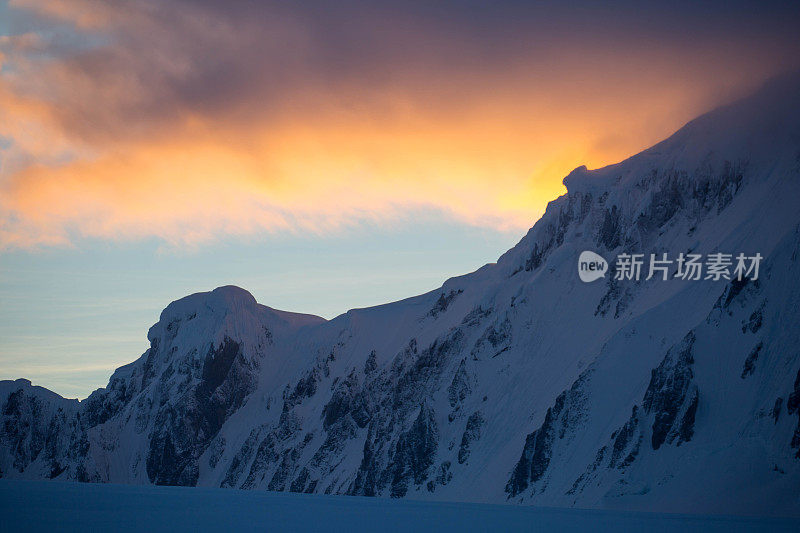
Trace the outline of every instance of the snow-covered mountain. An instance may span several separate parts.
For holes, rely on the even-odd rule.
[[[571,506],[733,513],[800,513],[800,164],[800,75],[776,80],[751,97],[698,118],[661,143],[619,164],[591,171],[581,166],[564,179],[568,193],[550,203],[544,215],[520,242],[497,261],[426,294],[382,306],[352,310],[332,320],[278,311],[258,304],[246,290],[230,286],[188,296],[169,305],[147,335],[151,346],[137,361],[116,370],[107,386],[83,401],[68,400],[24,380],[0,382],[0,471],[3,478],[47,478],[98,482],[215,486],[288,491]],[[611,262],[619,253],[760,253],[763,257],[758,280],[615,280],[613,275],[585,284],[577,276],[578,255],[592,249]]]

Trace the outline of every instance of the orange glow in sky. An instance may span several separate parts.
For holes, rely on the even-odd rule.
[[[37,15],[50,33],[35,28],[3,37],[0,47],[0,104],[5,161],[0,176],[0,242],[3,247],[65,246],[75,238],[130,239],[156,237],[176,246],[193,246],[229,236],[289,231],[328,233],[361,221],[389,225],[408,209],[433,209],[466,224],[521,231],[533,224],[549,201],[566,191],[560,180],[576,166],[600,167],[627,157],[665,137],[695,115],[742,94],[796,61],[779,38],[754,49],[748,34],[737,44],[715,34],[689,41],[656,31],[644,37],[633,32],[610,37],[590,21],[574,35],[554,33],[538,42],[523,28],[510,37],[484,29],[475,46],[469,33],[438,26],[423,14],[378,33],[370,26],[379,15],[366,11],[356,47],[311,15],[276,8],[259,26],[248,26],[249,13],[214,13],[210,6],[177,3],[157,14],[140,2],[124,2],[114,11],[83,0],[72,0],[72,9],[43,2],[18,0],[10,4],[21,12]]]

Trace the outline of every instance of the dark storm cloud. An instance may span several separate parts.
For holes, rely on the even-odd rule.
[[[287,229],[339,227],[355,217],[390,218],[410,206],[438,209],[471,224],[526,228],[547,202],[562,191],[561,177],[575,166],[608,164],[659,140],[698,113],[747,92],[775,74],[800,67],[800,8],[797,3],[761,2],[463,2],[123,0],[12,0],[7,11],[11,34],[0,38],[0,241],[21,246],[68,242],[70,232],[105,238],[157,236],[175,242],[201,242],[215,236]]]
[[[424,103],[427,88],[447,87],[448,76],[494,76],[500,83],[507,70],[536,78],[562,74],[555,67],[562,54],[585,54],[587,67],[595,60],[606,61],[608,49],[624,61],[627,54],[684,52],[684,61],[692,62],[691,48],[719,55],[770,53],[773,62],[787,65],[798,55],[798,8],[791,3],[707,2],[648,4],[637,2],[600,3],[526,2],[331,2],[177,1],[163,2],[133,1],[105,3],[77,1],[55,13],[46,4],[21,3],[42,15],[78,24],[77,31],[107,39],[107,44],[67,58],[56,67],[58,78],[42,77],[43,86],[28,88],[64,103],[62,114],[66,126],[88,136],[135,134],[139,128],[130,125],[174,120],[183,113],[226,114],[238,119],[279,111],[294,105],[316,105],[315,96],[344,92],[369,101],[377,90],[396,87]]]

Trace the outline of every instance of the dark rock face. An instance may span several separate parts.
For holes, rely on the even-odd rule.
[[[245,488],[265,487],[276,490],[310,491],[373,496],[383,494],[398,497],[404,495],[413,485],[422,486],[435,474],[433,467],[439,445],[439,433],[434,412],[425,401],[432,391],[444,386],[442,374],[464,348],[463,328],[453,328],[421,350],[414,338],[382,369],[378,368],[374,350],[369,354],[363,369],[352,367],[344,376],[334,377],[335,349],[326,356],[320,356],[310,370],[284,392],[282,411],[277,425],[261,428],[249,437],[234,458],[235,468],[229,469],[223,484]],[[471,378],[464,362],[449,378],[451,387],[448,394],[457,407],[469,393]],[[361,462],[353,477],[338,478],[330,475],[341,462],[346,449],[353,450],[355,440],[361,440]],[[328,395],[321,407],[321,432],[303,434],[303,427],[314,427],[317,422],[308,418],[305,408],[308,399],[321,400],[320,395]],[[452,470],[441,479],[452,479]],[[326,479],[324,487],[318,485],[322,478]]]
[[[282,451],[279,456],[278,466],[269,482],[267,486],[268,490],[277,491],[283,491],[287,489],[287,485],[290,481],[292,474],[297,468],[300,457],[306,447],[312,440],[314,434],[308,433],[297,446]],[[301,487],[294,492],[302,492],[302,488],[308,479],[308,472],[304,475],[301,470],[294,484],[297,487]]]
[[[415,342],[397,356],[381,380],[371,383],[368,390],[377,397],[374,413],[369,423],[361,464],[348,493],[352,494],[375,495],[380,493],[388,486],[390,496],[397,497],[405,495],[412,483],[418,485],[424,482],[435,459],[439,443],[439,433],[433,410],[425,401],[425,391],[435,386],[447,360],[463,350],[463,332],[456,328],[417,355]],[[462,393],[466,393],[457,377],[462,369],[460,365],[452,381],[452,400],[458,404]],[[404,425],[403,420],[413,413],[415,405],[420,407],[410,430],[397,434],[398,428]]]
[[[695,340],[694,334],[690,332],[679,345],[669,351],[659,366],[652,371],[651,378],[642,403],[645,413],[653,415],[651,443],[654,451],[666,442],[671,444],[674,440],[677,444],[690,440],[694,430],[694,419],[699,399],[697,388],[692,382],[693,375],[692,366],[694,362],[692,351]]]
[[[86,432],[88,428],[82,422],[77,412],[78,408],[77,403],[47,394],[36,394],[28,381],[20,380],[19,388],[9,394],[4,404],[0,405],[0,453],[11,455],[11,468],[21,473],[36,461],[51,480],[66,473],[76,475],[77,466],[69,473],[67,465],[81,462],[87,456],[89,445]]]
[[[35,435],[44,452],[27,454],[36,464],[31,473],[46,469],[53,478],[105,482],[143,474],[154,484],[195,485],[198,479],[199,459],[209,447],[208,466],[215,468],[225,451],[226,441],[217,435],[231,415],[241,407],[256,386],[259,357],[272,342],[272,336],[264,323],[255,327],[247,353],[241,344],[225,333],[236,320],[278,319],[265,308],[259,308],[252,296],[238,288],[221,288],[213,292],[193,295],[172,304],[162,313],[161,320],[149,331],[150,347],[137,361],[116,369],[105,389],[98,389],[82,402],[66,400],[28,383],[22,394],[36,401],[24,409],[13,400],[6,410],[18,418],[12,424],[15,429],[26,428],[24,412],[34,409],[41,424],[47,424],[45,433]],[[117,450],[126,448],[133,452],[127,472],[115,472],[109,464]],[[206,344],[205,338],[220,338],[218,345]],[[26,459],[19,463],[28,469],[32,464]],[[3,468],[9,463],[0,451]],[[48,441],[47,432],[52,432],[53,438]]]
[[[450,385],[448,387],[448,399],[451,407],[455,407],[467,397],[471,392],[471,388],[469,382],[469,377],[466,370],[466,360],[462,359]]]
[[[610,204],[607,193],[597,196],[578,190],[568,192],[565,202],[549,206],[546,214],[547,224],[535,227],[538,231],[529,246],[531,251],[514,273],[536,271],[546,260],[548,255],[565,241],[568,234],[590,217],[595,228],[594,239],[597,249],[610,251],[620,248],[633,249],[653,240],[658,233],[675,219],[682,216],[693,223],[693,229],[703,219],[710,215],[717,215],[729,205],[742,186],[747,165],[745,161],[724,161],[712,168],[698,169],[691,174],[683,170],[667,169],[654,169],[649,173],[642,175],[632,187],[637,192],[651,191],[643,205],[637,206],[635,213],[614,204]],[[565,181],[588,172],[584,166],[572,171]]]
[[[538,269],[552,250],[564,243],[567,232],[574,221],[582,221],[588,213],[592,198],[589,194],[585,195],[578,193],[568,195],[567,204],[557,207],[558,211],[553,213],[550,222],[542,228],[538,238],[532,243],[530,255],[526,258],[524,263],[515,273],[523,270],[529,272]]]
[[[759,308],[753,311],[749,318],[747,322],[742,325],[742,333],[748,332],[748,329],[751,333],[755,333],[761,328],[763,321],[763,312],[767,301],[763,301]]]
[[[29,468],[34,476],[46,471],[51,478],[99,482],[110,481],[108,460],[120,448],[131,444],[145,448],[143,456],[137,451],[129,466],[129,476],[141,465],[152,483],[195,485],[198,473],[197,461],[213,441],[214,445],[207,462],[213,468],[224,451],[225,439],[214,439],[230,415],[241,407],[255,386],[258,361],[251,352],[247,358],[239,343],[224,335],[219,346],[204,345],[204,356],[198,353],[205,334],[213,338],[220,330],[193,331],[199,311],[210,329],[230,325],[231,300],[246,294],[252,307],[241,312],[260,312],[251,296],[241,289],[221,288],[211,294],[193,295],[168,307],[148,335],[150,347],[137,361],[116,369],[106,388],[98,389],[82,402],[63,399],[26,381],[4,397],[0,457],[4,470],[9,462],[5,449],[17,449],[16,458],[10,462],[17,465],[20,473]],[[259,351],[271,343],[271,333],[262,325],[263,334],[256,337]],[[6,392],[9,382],[3,382]]]
[[[434,461],[438,446],[439,435],[433,410],[423,404],[417,417],[409,430],[401,434],[396,444],[394,454],[388,470],[392,473],[391,484],[391,497],[403,497],[407,493],[410,482],[419,485],[427,479],[428,471]]]
[[[581,387],[589,375],[585,373],[577,380],[570,389],[563,392],[557,397],[552,407],[548,408],[541,426],[533,432],[527,435],[521,456],[514,468],[512,475],[505,488],[506,493],[511,497],[515,496],[526,490],[530,484],[537,482],[542,479],[550,464],[556,442],[571,436],[577,428],[584,413],[584,398]]]
[[[507,315],[501,320],[497,319],[494,323],[489,325],[475,343],[471,353],[473,359],[477,360],[485,358],[494,358],[500,355],[508,349],[511,341],[512,327],[511,322]]]
[[[620,245],[621,238],[620,234],[621,230],[620,217],[620,212],[615,204],[609,209],[607,207],[604,211],[603,221],[598,232],[597,241],[601,244],[608,250],[612,250],[616,248]]]
[[[429,315],[435,318],[440,314],[445,312],[449,306],[456,297],[464,291],[460,290],[450,290],[446,295],[443,291],[434,305],[429,312]]]
[[[458,463],[463,464],[467,461],[471,452],[471,444],[481,438],[481,431],[485,421],[483,415],[480,411],[475,411],[468,419],[461,441],[458,454]]]
[[[334,424],[353,411],[356,401],[355,397],[359,389],[359,385],[358,378],[354,371],[337,385],[329,401],[323,408],[323,429],[329,431]]]
[[[787,410],[789,414],[793,414],[798,413],[798,423],[797,428],[794,433],[790,444],[792,448],[797,449],[796,458],[800,459],[800,370],[798,370],[795,380],[793,390],[789,396],[787,403]]]
[[[21,471],[38,457],[44,447],[46,426],[42,428],[42,405],[39,399],[35,397],[27,397],[21,388],[15,392],[11,393],[2,409],[3,421],[3,444],[14,451],[15,456],[14,467]]]
[[[643,452],[642,445],[649,433],[652,451],[656,451],[666,443],[677,445],[690,441],[694,433],[695,418],[699,403],[699,392],[693,381],[693,350],[696,337],[691,331],[683,340],[669,349],[658,366],[651,371],[651,378],[640,406],[635,404],[627,421],[612,434],[609,442],[597,450],[594,460],[566,491],[567,495],[577,494],[599,475],[601,470],[624,472]],[[580,426],[582,414],[582,384],[591,379],[591,373],[585,372],[569,391],[564,391],[548,411],[541,427],[527,437],[522,454],[506,487],[506,492],[512,497],[529,490],[529,486],[543,480],[553,456],[570,443],[569,434]]]
[[[372,350],[369,355],[365,363],[363,372],[366,376],[374,372],[377,368],[377,356],[375,350]]]
[[[255,428],[250,433],[244,444],[231,460],[224,479],[221,483],[221,488],[235,487],[238,480],[242,474],[246,465],[250,460],[255,450],[260,428]]]
[[[780,417],[781,411],[783,404],[783,398],[781,397],[776,398],[776,399],[772,409],[770,415],[773,419],[774,423],[778,424],[777,423]]]
[[[453,476],[451,469],[451,461],[443,461],[437,470],[437,475],[425,485],[429,492],[434,492],[437,486],[445,486],[452,480]]]
[[[353,495],[376,496],[380,486],[380,462],[377,449],[373,443],[376,436],[375,426],[371,425],[364,443],[361,462],[355,479],[348,490],[348,494]]]
[[[462,359],[447,390],[448,394],[448,400],[452,410],[448,417],[451,422],[457,417],[462,405],[464,401],[472,392],[471,379],[469,374],[466,369],[466,359]]]
[[[261,442],[258,447],[256,454],[248,474],[241,486],[242,489],[254,488],[263,481],[266,473],[267,466],[276,463],[279,457],[276,450],[277,446],[277,439],[275,433],[269,433]],[[225,482],[231,486],[235,486],[239,477],[238,472],[230,472]],[[246,450],[244,448],[240,452],[243,458],[242,461],[245,462],[251,453],[251,446],[248,445]]]
[[[132,399],[139,390],[135,379],[125,379],[116,372],[112,377],[107,388],[98,390],[92,393],[86,400],[86,404],[83,412],[83,416],[87,424],[92,427],[104,423],[119,413]]]
[[[642,438],[639,429],[639,418],[638,407],[634,405],[629,420],[612,436],[613,443],[609,460],[609,467],[622,469],[631,464],[635,459],[639,452]]]
[[[204,360],[198,385],[187,390],[173,402],[166,402],[155,415],[155,432],[151,437],[147,459],[147,475],[153,483],[161,485],[195,485],[198,477],[198,460],[229,416],[238,409],[255,386],[253,370],[241,352],[241,345],[227,337],[218,347],[211,347]]]
[[[761,351],[763,347],[763,342],[759,342],[748,355],[744,362],[743,367],[741,374],[741,378],[744,379],[748,376],[753,374],[755,370],[755,365]]]
[[[514,496],[527,489],[530,482],[539,480],[549,464],[552,447],[555,418],[563,406],[563,397],[559,396],[554,406],[559,410],[557,414],[553,415],[553,408],[548,408],[543,424],[540,428],[527,436],[523,449],[522,455],[515,466],[512,476],[506,486],[506,491],[510,496]]]

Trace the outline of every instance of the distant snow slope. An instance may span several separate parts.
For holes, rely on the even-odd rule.
[[[242,491],[207,488],[149,487],[0,480],[0,514],[3,518],[2,526],[10,531],[145,531],[154,532],[195,531],[268,531],[272,532],[433,531],[450,532],[523,531],[594,532],[619,531],[731,533],[752,532],[786,533],[797,531],[800,523],[797,519],[681,515],[599,510],[541,508],[522,506],[406,501],[373,498],[270,493],[262,491]]]
[[[751,97],[696,119],[665,141],[621,163],[591,172],[581,166],[564,179],[569,192],[549,204],[546,212],[522,240],[495,263],[448,281],[438,290],[395,303],[350,311],[332,320],[277,311],[256,303],[248,292],[232,286],[192,295],[170,304],[147,335],[151,346],[137,361],[116,370],[108,385],[78,404],[22,380],[0,382],[0,471],[2,477],[237,488],[463,501],[711,513],[800,514],[800,281],[800,75],[775,81]],[[593,250],[612,261],[618,253],[743,252],[765,256],[757,282],[655,280],[580,282],[576,262],[582,250]]]

